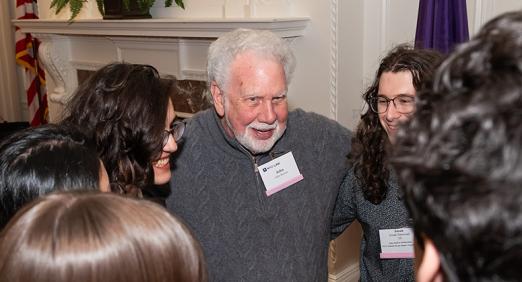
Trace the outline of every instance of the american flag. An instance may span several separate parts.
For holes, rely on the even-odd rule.
[[[16,47],[16,62],[24,68],[25,73],[24,78],[24,82],[27,98],[29,119],[31,126],[37,126],[48,122],[48,112],[47,95],[45,87],[45,74],[43,69],[37,58],[39,41],[30,34],[22,33],[17,26],[15,33]],[[16,13],[17,19],[38,19],[37,12],[37,7],[36,0],[16,0]]]

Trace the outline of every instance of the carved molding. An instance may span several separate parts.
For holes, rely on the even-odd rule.
[[[230,19],[167,19],[131,20],[79,20],[72,22],[65,20],[13,20],[12,23],[21,28],[22,32],[29,33],[38,33],[78,35],[121,36],[162,37],[214,38],[218,37],[222,34],[238,28],[264,29],[272,31],[282,37],[289,37],[302,36],[309,21],[309,17],[286,17],[282,18],[252,18]]]
[[[331,240],[329,244],[329,250],[328,255],[329,259],[329,263],[333,266],[336,264],[337,260],[337,251],[336,253],[337,248],[337,244],[336,240]]]
[[[95,61],[87,60],[71,60],[71,64],[74,69],[78,70],[82,70],[95,71],[107,64],[104,62]]]
[[[49,98],[51,101],[63,104],[67,101],[68,97],[73,93],[77,85],[77,78],[75,70],[70,61],[68,60],[69,56],[68,39],[65,37],[57,35],[41,34],[35,34],[35,37],[41,40],[41,44],[39,48],[39,57],[45,67],[46,75],[50,77],[54,85],[53,89],[47,89]]]
[[[330,71],[329,93],[330,118],[337,120],[338,116],[338,102],[337,104],[338,96],[338,83],[337,79],[338,75],[338,0],[330,0],[330,8],[331,6],[330,15],[330,60],[329,73]]]
[[[385,0],[381,2],[381,17],[380,38],[380,54],[384,53],[385,52],[387,48],[388,18],[389,7],[390,5],[389,0]]]
[[[358,281],[360,277],[359,268],[359,263],[355,263],[351,265],[349,265],[344,269],[338,273],[334,274],[329,273],[328,278],[328,282],[337,282],[354,281]]]
[[[78,85],[77,70],[87,70],[94,71],[110,62],[119,61],[138,63],[152,64],[164,75],[171,75],[181,79],[186,79],[206,81],[206,73],[205,62],[207,50],[212,40],[204,39],[157,38],[135,37],[97,37],[69,36],[45,34],[35,34],[42,42],[39,52],[48,77],[48,92],[50,101],[64,104],[74,92]],[[72,40],[83,42],[88,39],[94,47],[86,58],[85,52],[71,53]],[[110,58],[105,55],[95,55],[102,50],[114,55]],[[288,37],[286,40],[293,41]],[[84,54],[78,57],[79,53]]]
[[[164,74],[170,74],[182,79],[206,80],[206,74],[204,61],[209,43],[224,33],[240,27],[269,30],[290,41],[303,35],[309,21],[308,17],[269,17],[265,18],[207,19],[168,19],[132,20],[78,20],[71,23],[65,20],[13,20],[12,23],[20,27],[22,32],[31,33],[42,41],[39,52],[48,77],[48,93],[50,102],[63,105],[78,86],[77,69],[94,70],[107,63],[114,61],[127,61],[137,63],[149,63],[154,65]],[[99,44],[91,42],[87,45],[93,50],[85,51],[72,48],[78,44],[78,40],[84,41],[88,39],[99,42]]]
[[[181,72],[181,77],[178,79],[192,80],[207,81],[207,75],[206,71],[202,70],[184,69]]]
[[[474,19],[473,28],[471,36],[474,34],[478,33],[478,32],[483,25],[485,23],[495,15],[495,1],[493,0],[476,0],[475,4],[474,15]]]

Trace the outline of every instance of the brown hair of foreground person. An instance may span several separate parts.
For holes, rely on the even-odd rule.
[[[114,194],[102,193],[59,193],[46,196],[24,207],[10,222],[0,236],[0,281],[20,282],[35,281],[81,281],[142,282],[171,281],[206,281],[206,268],[201,249],[189,230],[182,222],[161,207],[149,201],[128,198]]]

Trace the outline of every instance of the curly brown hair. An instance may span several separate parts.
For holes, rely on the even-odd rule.
[[[390,143],[387,134],[379,122],[379,116],[368,107],[366,112],[361,115],[361,119],[357,127],[355,136],[352,140],[352,148],[351,152],[348,156],[353,166],[355,175],[361,183],[365,199],[375,204],[381,203],[386,196],[389,173],[388,160]],[[370,107],[370,100],[378,95],[379,82],[381,75],[385,72],[395,72],[409,71],[412,75],[414,88],[418,93],[422,88],[424,83],[431,80],[436,67],[442,60],[442,54],[433,50],[423,49],[414,49],[407,45],[399,45],[388,53],[381,61],[373,82],[363,95],[364,100]]]
[[[101,68],[79,87],[66,108],[66,115],[62,123],[76,126],[82,129],[83,133],[96,144],[97,151],[107,170],[109,176],[112,192],[136,196],[141,194],[140,190],[153,184],[153,174],[152,161],[161,154],[166,115],[170,97],[169,93],[173,80],[161,80],[157,70],[152,66],[136,64],[120,63],[112,63]]]

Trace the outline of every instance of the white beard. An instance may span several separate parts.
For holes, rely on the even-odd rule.
[[[262,153],[269,151],[284,133],[286,129],[286,125],[284,126],[280,126],[277,120],[272,124],[261,123],[256,121],[251,122],[245,129],[243,133],[239,133],[232,129],[235,137],[241,145],[248,149],[251,153],[255,154]],[[272,135],[269,139],[263,140],[256,139],[251,133],[250,129],[261,130],[274,130]],[[229,122],[227,118],[227,123],[231,129],[232,128]]]
[[[277,120],[272,124],[268,124],[259,122],[255,120],[245,127],[244,132],[238,132],[232,125],[228,118],[228,101],[226,98],[224,102],[225,120],[228,126],[232,131],[236,140],[253,154],[264,153],[269,151],[284,133],[286,129],[286,123],[280,126]],[[261,130],[274,130],[272,135],[269,139],[263,140],[259,140],[252,136],[250,129]]]

